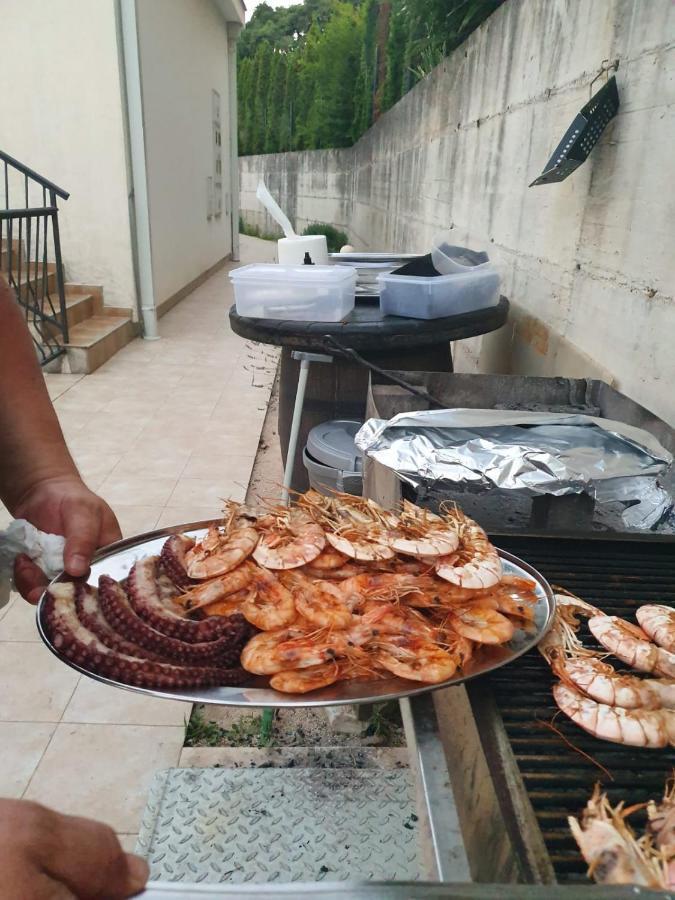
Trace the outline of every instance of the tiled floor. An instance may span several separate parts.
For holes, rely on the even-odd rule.
[[[69,445],[86,482],[113,506],[125,535],[219,515],[222,497],[244,498],[277,364],[275,351],[244,342],[230,331],[226,313],[233,299],[226,269],[220,271],[160,320],[161,341],[134,341],[91,376],[47,375],[46,381]],[[41,643],[35,626],[33,609],[16,596],[0,613],[0,796],[29,797],[66,812],[95,817],[112,825],[131,849],[149,784],[156,770],[178,764],[183,744],[185,719],[191,713],[189,704],[158,700],[98,685],[58,662]],[[271,244],[242,238],[242,263],[269,258]],[[8,513],[0,508],[0,527],[8,520]]]

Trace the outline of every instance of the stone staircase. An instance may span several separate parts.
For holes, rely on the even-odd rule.
[[[68,328],[68,340],[64,344],[58,325],[50,325],[48,320],[41,320],[40,329],[52,341],[63,345],[66,352],[46,365],[50,371],[54,371],[87,374],[96,370],[139,333],[139,325],[132,320],[131,310],[105,307],[102,287],[72,283],[65,283],[66,316]],[[19,242],[13,239],[11,258],[7,241],[3,240],[0,246],[0,273],[7,277],[10,258],[12,262],[12,273],[18,296],[25,302],[32,296],[47,294],[54,306],[58,304],[58,291],[56,263],[31,263],[29,272],[23,260],[20,273],[15,268],[18,264]],[[50,300],[45,298],[42,302],[42,311],[46,316],[53,315]],[[36,327],[29,321],[29,328],[35,340],[40,343],[42,338]]]

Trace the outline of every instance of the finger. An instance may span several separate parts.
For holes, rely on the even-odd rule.
[[[45,869],[55,880],[64,884],[81,900],[123,900],[141,892],[147,881],[149,874],[148,864],[142,858],[124,852],[114,831],[104,824],[83,818],[56,814],[56,835],[47,857],[43,862]]]
[[[99,543],[99,535],[101,527],[101,511],[98,505],[86,503],[80,500],[64,504],[63,513],[63,528],[65,537],[64,558],[64,569],[70,576],[79,577],[87,573],[91,559]]]
[[[14,565],[14,585],[21,595],[29,602],[36,605],[48,583],[48,580],[44,573],[26,554],[20,554],[15,558]]]

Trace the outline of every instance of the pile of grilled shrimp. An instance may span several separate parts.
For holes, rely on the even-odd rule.
[[[51,641],[66,657],[96,672],[132,684],[169,687],[240,683],[252,674],[268,676],[274,690],[301,694],[347,679],[370,680],[394,675],[417,682],[440,683],[454,676],[481,646],[508,643],[517,627],[527,627],[534,617],[537,585],[528,579],[504,576],[498,553],[480,527],[454,506],[435,515],[406,502],[395,512],[385,510],[372,501],[337,493],[326,496],[310,490],[291,507],[271,506],[256,510],[228,501],[223,519],[197,541],[186,535],[171,535],[159,556],[139,560],[124,583],[102,576],[98,588],[68,585],[57,588],[48,599],[47,620]]]
[[[559,593],[556,597],[556,612],[551,630],[537,646],[559,680],[552,690],[557,706],[578,725],[595,737],[622,744],[653,749],[675,746],[675,610],[665,606],[648,604],[639,607],[636,612],[637,624],[605,613],[577,597]],[[588,628],[603,650],[584,647],[578,636],[581,617],[588,619]],[[620,672],[606,659],[611,655],[626,666],[649,677]]]
[[[289,693],[306,693],[345,679],[370,679],[394,675],[413,681],[440,683],[450,678],[468,661],[479,645],[508,643],[517,624],[532,621],[536,599],[534,581],[503,576],[500,557],[481,528],[454,506],[437,516],[406,501],[397,512],[386,511],[373,501],[337,493],[326,496],[310,490],[291,507],[273,507],[258,513],[231,502],[222,526],[212,526],[202,539],[194,543],[184,536],[180,567],[193,583],[175,601],[189,617],[240,614],[260,632],[248,641],[241,654],[241,666],[250,673],[269,676],[272,688]]]
[[[623,802],[613,807],[605,794],[597,786],[580,818],[569,817],[570,828],[588,866],[588,873],[596,882],[604,884],[629,884],[668,890],[675,888],[675,788],[672,778],[666,785],[662,799],[626,807]],[[628,820],[633,813],[645,809],[647,814],[647,826],[644,834],[638,837]]]

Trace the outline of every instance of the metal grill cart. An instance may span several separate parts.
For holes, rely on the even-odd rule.
[[[535,649],[504,668],[479,679],[431,695],[472,877],[479,882],[517,882],[529,884],[561,885],[560,896],[583,897],[586,868],[567,825],[567,816],[580,813],[598,781],[613,802],[639,803],[660,796],[675,764],[675,751],[643,751],[595,740],[564,717],[556,718],[557,734],[548,726],[557,711],[551,695],[552,673]],[[476,498],[478,518],[492,520],[492,538],[497,546],[527,560],[553,584],[561,586],[611,614],[632,618],[639,604],[656,602],[675,605],[675,534],[605,534],[588,531],[594,513],[591,497],[548,498],[543,510],[531,507],[519,530],[502,498],[489,492]],[[408,382],[452,406],[587,412],[645,428],[672,451],[675,446],[675,432],[655,416],[601,381],[523,377],[405,373]],[[421,399],[392,384],[371,384],[367,416],[387,419],[398,413],[427,408]],[[386,505],[397,502],[406,491],[392,471],[367,458],[365,466],[366,494]],[[432,493],[410,498],[433,509],[442,497]],[[566,743],[566,739],[596,761],[612,778]],[[604,889],[595,887],[593,896],[600,897]]]

